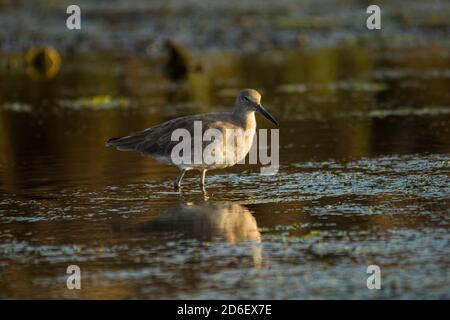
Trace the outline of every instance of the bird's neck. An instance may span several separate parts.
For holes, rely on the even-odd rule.
[[[236,108],[233,112],[232,116],[236,123],[242,127],[246,130],[251,129],[255,129],[256,127],[255,111],[246,111],[240,110]]]

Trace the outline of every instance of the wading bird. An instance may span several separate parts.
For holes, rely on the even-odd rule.
[[[228,112],[212,113],[188,116],[173,119],[131,135],[118,138],[110,138],[105,145],[114,147],[122,151],[135,151],[164,163],[177,165],[181,171],[174,183],[175,190],[179,189],[184,174],[189,170],[197,170],[201,172],[200,187],[204,187],[206,170],[220,169],[232,166],[244,159],[251,148],[256,131],[255,111],[259,113],[278,126],[277,122],[264,108],[261,104],[261,94],[254,89],[245,89],[239,93],[235,101],[234,111]],[[173,139],[173,132],[178,129],[188,133],[193,141],[191,145],[195,146],[196,123],[200,123],[202,137],[206,130],[213,129],[222,134],[222,140],[214,141],[216,147],[213,153],[218,156],[219,161],[212,163],[204,160],[203,154],[199,157],[201,161],[195,161],[196,155],[213,142],[202,139],[202,149],[192,148],[191,156],[195,160],[181,163],[174,158],[172,150],[180,141]],[[230,141],[227,141],[227,133],[229,129],[237,131],[245,132],[241,148],[238,154],[238,148],[232,148],[232,158],[226,156]],[[236,143],[233,138],[232,144]]]

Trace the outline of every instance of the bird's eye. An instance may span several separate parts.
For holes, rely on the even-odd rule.
[[[244,97],[245,100],[249,102],[250,102],[250,99],[248,97]]]

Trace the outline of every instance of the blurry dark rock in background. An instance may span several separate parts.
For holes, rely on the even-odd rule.
[[[58,52],[54,48],[50,47],[36,47],[29,50],[25,56],[27,63],[27,72],[32,79],[41,79],[43,78],[50,79],[56,76],[60,69],[61,65],[61,57]]]
[[[189,57],[185,49],[178,44],[173,41],[169,40],[164,43],[168,54],[167,60],[165,66],[165,72],[168,77],[173,80],[185,80],[189,71],[189,66],[190,64]]]

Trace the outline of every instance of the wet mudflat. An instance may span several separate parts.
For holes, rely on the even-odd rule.
[[[39,80],[28,70],[7,70],[0,74],[0,297],[5,298],[416,298],[450,298],[450,242],[449,229],[450,207],[450,66],[447,47],[376,49],[349,46],[344,48],[301,50],[277,50],[254,54],[210,53],[194,58],[193,64],[201,64],[183,80],[174,81],[165,77],[161,60],[104,54],[67,56],[56,79]],[[280,122],[280,170],[275,176],[260,175],[258,166],[247,165],[207,174],[207,195],[200,193],[197,176],[188,174],[181,193],[172,192],[172,183],[178,170],[132,153],[122,153],[103,147],[107,138],[139,130],[176,116],[229,109],[236,94],[243,87],[257,87],[263,94],[263,103]],[[74,263],[82,269],[82,290],[68,290],[66,286],[66,267]],[[382,273],[382,290],[368,290],[366,268],[373,264],[380,266]],[[270,124],[258,117],[259,127],[270,128]]]

